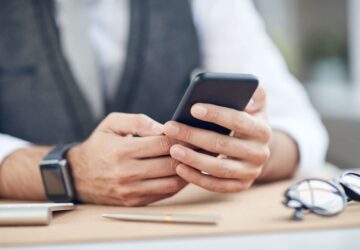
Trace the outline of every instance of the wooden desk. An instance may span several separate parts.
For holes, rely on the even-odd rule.
[[[56,215],[50,226],[28,227],[0,227],[0,245],[9,245],[55,243],[71,243],[153,239],[194,236],[229,235],[239,235],[270,232],[283,232],[322,229],[360,227],[360,207],[359,203],[350,204],[345,212],[335,217],[325,218],[310,214],[306,214],[303,222],[290,221],[291,210],[286,208],[281,204],[284,190],[289,186],[290,182],[286,181],[260,186],[256,186],[245,192],[237,194],[218,194],[208,192],[193,186],[188,187],[177,195],[167,200],[159,202],[147,207],[133,208],[86,205],[80,205],[77,210]],[[106,212],[149,212],[203,214],[220,214],[223,218],[218,226],[188,225],[116,221],[103,218],[100,215]]]

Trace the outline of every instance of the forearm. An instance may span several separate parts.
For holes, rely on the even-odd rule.
[[[42,183],[40,172],[39,164],[42,159],[51,149],[51,147],[32,146],[27,148],[20,149],[14,152],[7,157],[0,166],[0,198],[18,199],[37,200],[45,200],[45,194]]]
[[[296,143],[290,136],[283,132],[279,131],[273,131],[272,138],[270,142],[270,150],[271,154],[270,158],[264,168],[262,173],[257,180],[261,182],[273,181],[287,178],[291,177],[294,173],[298,165],[299,161],[299,152],[298,147]]]

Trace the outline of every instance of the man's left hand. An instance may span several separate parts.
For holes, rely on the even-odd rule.
[[[202,129],[192,127],[173,121],[167,122],[164,128],[164,132],[167,136],[194,146],[195,147],[215,154],[215,156],[200,152],[183,145],[176,144],[171,147],[170,153],[173,158],[180,162],[176,169],[177,174],[185,180],[208,190],[218,192],[238,192],[249,188],[255,180],[261,173],[264,166],[270,156],[269,142],[271,137],[271,129],[267,121],[265,108],[266,106],[266,95],[263,88],[259,86],[245,111],[241,111],[209,104],[195,104],[191,110],[192,115],[197,119],[217,124],[227,128],[233,132],[229,135],[225,135]]]

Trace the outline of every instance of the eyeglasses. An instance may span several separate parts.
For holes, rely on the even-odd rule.
[[[315,214],[323,216],[333,216],[342,212],[346,208],[348,201],[360,201],[360,174],[352,172],[346,172],[337,179],[330,181],[315,178],[311,178],[299,181],[287,189],[284,195],[285,197],[284,205],[295,210],[293,217],[294,220],[302,220],[304,210],[307,210]]]

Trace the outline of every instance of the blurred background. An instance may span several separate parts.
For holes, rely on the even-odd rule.
[[[342,168],[351,168],[360,167],[360,0],[353,0],[253,0],[265,20],[268,32],[284,56],[292,73],[303,83],[309,94],[312,102],[320,113],[330,135],[330,146],[327,160],[332,163]]]

